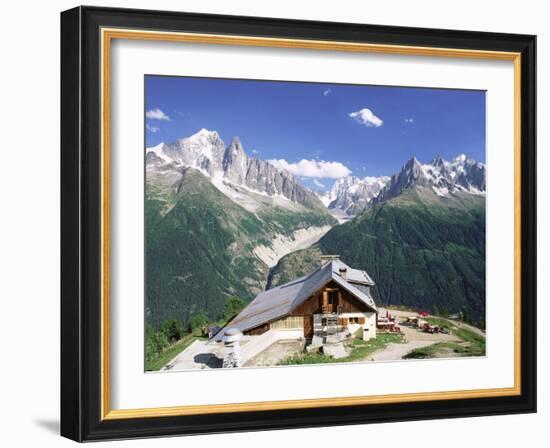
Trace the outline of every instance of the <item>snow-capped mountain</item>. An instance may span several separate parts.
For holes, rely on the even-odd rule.
[[[348,215],[355,215],[365,209],[369,203],[373,200],[386,185],[391,178],[386,176],[376,177],[366,177],[362,179],[354,176],[347,176],[337,180],[330,191],[319,197],[328,209],[334,209],[341,210]]]
[[[395,197],[408,187],[419,186],[431,188],[433,192],[439,196],[446,196],[461,192],[478,195],[485,195],[486,189],[486,165],[469,158],[462,154],[450,161],[437,157],[427,164],[423,164],[414,157],[405,163],[400,172],[393,175],[387,185],[373,202],[380,202]]]
[[[254,193],[280,199],[286,200],[309,207],[322,207],[322,203],[313,192],[299,184],[295,177],[286,171],[277,169],[268,162],[247,155],[239,138],[235,137],[227,148],[217,132],[203,129],[189,137],[180,139],[170,144],[163,143],[146,149],[146,161],[148,169],[153,170],[172,168],[191,167],[197,169],[210,179],[214,185],[233,200],[248,208],[252,207],[249,193]]]
[[[217,132],[202,129],[197,133],[169,144],[163,143],[146,149],[147,169],[158,173],[162,171],[164,178],[175,175],[183,167],[193,167],[211,180],[216,187],[235,202],[251,211],[255,210],[259,206],[258,195],[268,198],[284,206],[292,203],[315,208],[325,207],[344,216],[354,217],[371,205],[394,197],[410,186],[421,186],[430,188],[438,196],[445,196],[460,192],[481,195],[485,194],[486,165],[461,155],[450,161],[437,157],[427,164],[423,164],[414,157],[405,163],[400,171],[391,177],[384,176],[359,178],[355,176],[348,176],[338,179],[328,193],[317,194],[298,183],[297,179],[287,171],[279,169],[268,162],[247,155],[239,138],[235,137],[227,147]]]

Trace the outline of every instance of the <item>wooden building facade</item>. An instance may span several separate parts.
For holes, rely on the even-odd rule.
[[[303,330],[300,334],[309,339],[318,334],[325,334],[335,325],[341,330],[346,330],[358,337],[369,339],[376,336],[376,327],[377,311],[375,303],[370,294],[370,288],[375,284],[366,272],[350,268],[339,260],[332,260],[309,275],[259,294],[227,327],[236,327],[246,335],[260,335],[271,330]]]

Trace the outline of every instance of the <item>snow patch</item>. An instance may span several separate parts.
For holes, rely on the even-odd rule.
[[[255,201],[253,198],[246,194],[241,193],[234,185],[223,180],[223,174],[217,173],[212,179],[212,184],[221,192],[231,200],[237,204],[244,208],[248,211],[252,213],[256,212],[260,205],[259,201]]]
[[[444,187],[439,187],[433,186],[432,188],[435,193],[439,196],[443,196],[442,197],[448,196],[449,192],[448,188]]]
[[[467,158],[465,154],[459,154],[454,160],[454,162],[463,163],[465,162]]]
[[[244,208],[251,213],[255,213],[263,204],[267,203],[290,210],[297,211],[300,209],[300,205],[279,193],[273,195],[252,189],[244,185],[238,185],[230,182],[223,176],[223,172],[215,172],[211,179],[212,184],[221,192],[234,202]],[[209,175],[205,173],[201,170],[202,174]]]

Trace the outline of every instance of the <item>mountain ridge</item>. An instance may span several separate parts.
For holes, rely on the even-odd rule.
[[[390,180],[389,176],[371,177],[369,176],[361,178],[354,176],[348,176],[337,179],[330,191],[321,197],[324,204],[330,209],[340,209],[348,215],[353,216],[366,208],[370,202],[374,199]]]
[[[471,194],[484,195],[486,188],[486,165],[476,161],[462,154],[449,161],[445,160],[439,156],[424,164],[414,156],[404,163],[401,169],[391,176],[368,177],[362,178],[351,175],[337,179],[332,188],[327,192],[317,195],[328,209],[341,211],[351,217],[355,216],[375,204],[399,195],[404,189],[412,185],[421,185],[429,187],[440,196],[446,196],[460,191]]]
[[[323,208],[324,206],[315,193],[300,184],[294,176],[286,171],[277,168],[268,162],[257,158],[248,157],[239,138],[235,136],[227,147],[217,132],[203,129],[189,137],[179,139],[172,143],[161,143],[153,147],[146,148],[146,165],[152,169],[169,166],[176,169],[185,166],[197,169],[210,179],[218,189],[238,203],[239,199],[237,195],[231,194],[231,189],[248,190],[252,193],[276,197],[311,208]]]
[[[398,195],[405,189],[411,186],[418,185],[429,187],[439,196],[448,196],[460,191],[471,194],[484,195],[486,190],[486,165],[476,161],[462,154],[449,161],[445,160],[438,156],[428,163],[423,165],[415,156],[408,160],[399,172],[392,175],[386,186],[382,189],[377,197],[373,200],[373,204],[382,202]]]

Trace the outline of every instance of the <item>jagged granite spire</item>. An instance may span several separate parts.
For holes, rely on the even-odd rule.
[[[462,154],[449,162],[439,156],[435,157],[429,164],[423,164],[414,157],[408,160],[403,166],[400,172],[393,175],[390,181],[373,203],[380,202],[395,197],[408,188],[416,186],[431,188],[433,192],[440,196],[445,196],[459,191],[474,194],[485,194],[486,188],[486,166],[482,163],[475,161]]]
[[[323,204],[311,190],[299,184],[293,175],[284,170],[280,170],[268,162],[257,158],[250,158],[246,153],[239,137],[234,137],[227,148],[217,132],[203,129],[193,135],[170,144],[161,144],[146,150],[146,161],[148,169],[166,169],[167,166],[176,169],[180,167],[191,167],[199,170],[214,181],[218,188],[227,183],[230,188],[244,188],[253,193],[258,193],[274,197],[279,196],[304,206],[322,208]],[[227,193],[223,187],[222,192]]]

